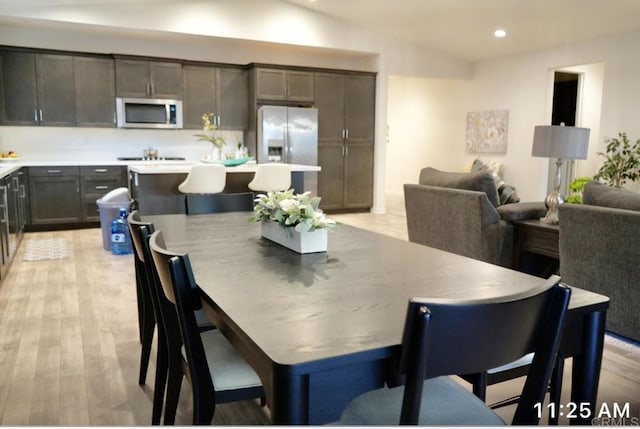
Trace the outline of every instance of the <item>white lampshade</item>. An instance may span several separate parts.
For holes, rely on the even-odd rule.
[[[536,126],[534,132],[532,155],[538,157],[565,159],[587,159],[590,129],[570,126],[553,126]]]

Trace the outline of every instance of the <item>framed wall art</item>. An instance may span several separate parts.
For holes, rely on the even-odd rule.
[[[506,153],[507,149],[508,127],[508,110],[496,110],[492,111],[472,112],[467,113],[466,144],[466,150],[470,153]]]

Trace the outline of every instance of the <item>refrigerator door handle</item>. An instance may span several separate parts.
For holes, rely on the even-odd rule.
[[[282,127],[282,143],[281,156],[281,160],[280,162],[286,163],[287,161],[287,155],[288,137],[288,133],[287,126],[285,123]]]

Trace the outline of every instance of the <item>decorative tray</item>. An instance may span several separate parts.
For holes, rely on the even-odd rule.
[[[232,159],[221,160],[201,159],[201,162],[206,163],[212,163],[221,164],[228,167],[241,165],[251,160],[251,156],[246,158]]]

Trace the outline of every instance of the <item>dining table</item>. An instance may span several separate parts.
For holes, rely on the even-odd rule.
[[[329,231],[327,252],[300,254],[261,237],[261,225],[250,220],[251,211],[188,216],[183,214],[142,216],[143,221],[150,222],[164,234],[167,246],[172,251],[188,254],[205,311],[218,328],[255,370],[262,381],[273,424],[322,424],[338,420],[343,409],[355,396],[397,380],[396,361],[399,353],[408,300],[413,297],[462,300],[500,298],[537,287],[544,279],[502,267],[343,224]],[[564,358],[572,357],[571,402],[593,410],[596,403],[609,297],[573,287],[560,350]],[[589,420],[584,413],[571,420],[571,424],[587,424]]]

